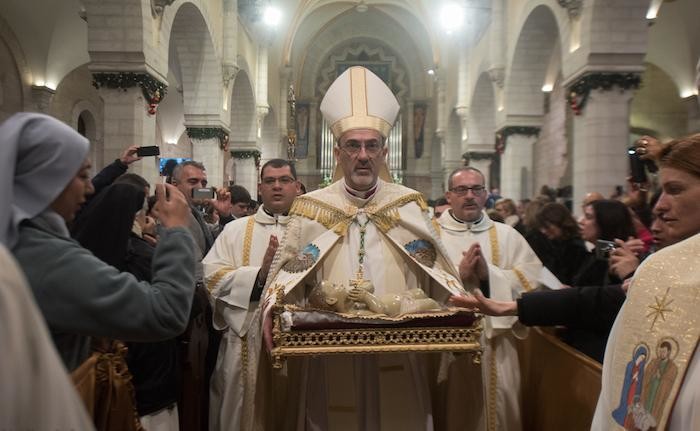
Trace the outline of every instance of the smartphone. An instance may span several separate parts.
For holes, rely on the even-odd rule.
[[[633,183],[641,184],[647,182],[647,176],[644,161],[640,159],[639,155],[636,152],[636,148],[630,147],[627,152],[628,152],[629,161],[630,165],[630,172],[632,179]]]
[[[136,155],[139,157],[152,156],[156,156],[160,155],[160,151],[158,146],[141,146],[143,147],[138,147],[137,150]]]
[[[196,200],[212,199],[215,197],[215,193],[213,188],[196,188],[192,190],[192,198]]]
[[[606,260],[610,257],[610,253],[617,247],[613,241],[601,240],[596,240],[595,251],[596,258],[602,260]]]

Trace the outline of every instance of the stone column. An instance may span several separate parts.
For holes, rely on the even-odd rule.
[[[580,203],[586,193],[596,191],[608,197],[613,192],[616,186],[625,184],[629,169],[626,151],[629,144],[629,107],[633,92],[639,82],[629,78],[634,75],[608,74],[596,74],[586,76],[572,85],[570,92],[574,92],[579,96],[574,111],[574,134],[573,157],[571,161],[573,165],[573,207],[575,212],[580,213]],[[614,82],[618,82],[607,90],[595,89],[595,84],[602,79]]]
[[[464,154],[464,159],[468,161],[468,166],[475,168],[482,172],[485,178],[486,182],[486,187],[491,189],[491,180],[490,176],[491,168],[494,158],[494,153],[492,152],[489,153],[485,152],[477,152],[471,151]]]
[[[226,162],[223,151],[228,142],[228,131],[221,128],[201,127],[193,127],[187,127],[187,133],[192,143],[192,159],[201,163],[205,166],[209,185],[217,188],[228,185],[227,176],[225,169]]]
[[[539,131],[539,127],[521,126],[510,126],[502,129],[500,133],[505,141],[505,150],[501,160],[501,179],[500,190],[503,197],[510,198],[516,200],[532,197],[534,193],[533,189],[533,153],[534,145],[537,140]]]
[[[259,175],[258,165],[260,154],[258,150],[238,150],[230,152],[233,159],[235,175],[234,183],[245,187],[250,193],[253,199],[257,199],[257,187]]]
[[[125,148],[132,145],[141,146],[149,146],[156,145],[156,128],[155,115],[149,115],[142,91],[138,86],[125,89],[116,88],[114,89],[102,87],[99,91],[100,95],[104,102],[104,115],[105,119],[103,153],[102,160],[107,164],[120,157]],[[129,171],[137,174],[143,177],[152,184],[159,182],[158,157],[146,157],[130,165]]]
[[[430,166],[431,188],[431,192],[430,197],[435,198],[443,196],[445,189],[445,174],[442,166],[443,160],[443,137],[435,133],[431,141],[431,161]]]

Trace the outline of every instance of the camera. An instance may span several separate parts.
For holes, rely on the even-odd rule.
[[[635,147],[630,147],[627,152],[628,153],[630,168],[630,173],[632,178],[632,182],[639,184],[645,183],[647,180],[647,176],[644,161],[640,159]]]
[[[213,199],[215,196],[215,192],[213,188],[195,188],[193,189],[192,190],[192,197],[194,200],[198,200]]]
[[[160,155],[160,151],[158,146],[141,146],[143,147],[138,147],[136,151],[136,155],[139,157],[150,156],[156,156]]]
[[[606,260],[610,257],[610,253],[617,247],[613,241],[601,240],[596,240],[595,252],[596,258],[600,260]]]

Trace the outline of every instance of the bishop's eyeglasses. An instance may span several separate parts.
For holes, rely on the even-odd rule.
[[[381,150],[383,146],[382,142],[374,141],[368,141],[363,143],[355,140],[351,140],[346,142],[340,146],[348,155],[354,156],[358,155],[361,151],[362,147],[364,146],[366,153],[370,156],[376,156]]]
[[[458,196],[463,196],[467,195],[470,190],[474,196],[480,196],[484,193],[486,189],[483,185],[476,185],[474,186],[460,186],[449,189],[449,191],[453,193]]]

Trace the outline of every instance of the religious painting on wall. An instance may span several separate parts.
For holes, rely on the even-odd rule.
[[[417,159],[422,157],[424,146],[425,126],[425,122],[427,114],[427,105],[423,104],[415,104],[413,112],[414,140],[415,156]]]
[[[309,135],[309,114],[310,112],[308,104],[296,104],[296,128],[297,134],[296,157],[298,159],[304,159],[308,157]]]

